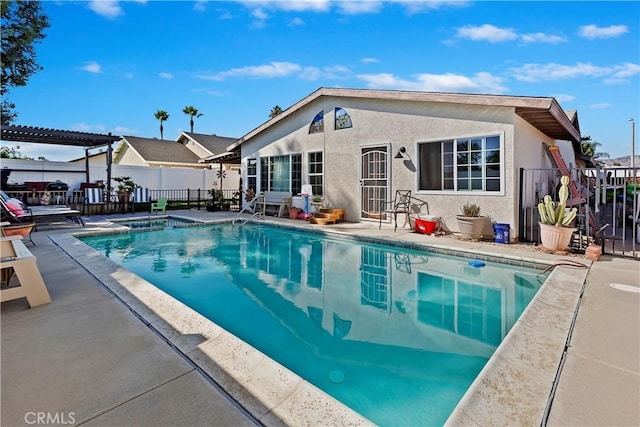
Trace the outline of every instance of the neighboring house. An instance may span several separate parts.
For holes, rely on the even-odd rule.
[[[580,134],[576,112],[569,117],[554,98],[326,88],[320,88],[275,117],[248,133],[227,148],[231,152],[240,148],[244,188],[254,188],[258,191],[283,191],[300,192],[301,184],[311,184],[315,193],[323,196],[327,206],[345,208],[348,221],[377,221],[382,203],[392,198],[396,190],[412,190],[412,195],[428,202],[430,213],[441,217],[450,230],[457,230],[456,217],[464,203],[473,202],[481,206],[481,214],[501,223],[509,223],[517,234],[519,217],[519,172],[521,168],[550,168],[551,164],[542,144],[559,145],[568,163],[576,164],[574,152],[580,152]],[[532,208],[537,200],[524,201]]]
[[[181,167],[202,169],[209,166],[199,162],[200,157],[184,145],[173,141],[160,140],[153,138],[143,138],[131,136],[123,136],[121,141],[114,151],[113,156],[113,163],[121,165],[143,166],[156,167]]]
[[[105,165],[106,163],[106,151],[102,151],[97,153],[88,155],[88,159],[90,164],[98,164]],[[69,162],[74,163],[79,163],[84,164],[85,162],[85,156],[78,158],[70,160]]]

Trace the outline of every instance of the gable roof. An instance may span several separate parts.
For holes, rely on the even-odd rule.
[[[515,113],[543,133],[555,139],[571,141],[575,144],[579,144],[580,138],[579,130],[573,124],[577,122],[577,114],[572,121],[553,97],[536,97],[472,94],[401,91],[361,89],[327,88],[321,87],[273,118],[254,129],[239,139],[228,148],[232,151],[246,141],[254,137],[322,96],[369,99],[445,103],[468,105],[499,106],[514,107]]]
[[[238,138],[218,136],[214,134],[212,135],[188,132],[182,132],[181,136],[177,139],[180,141],[184,135],[195,143],[200,145],[207,150],[213,155],[219,154],[227,151],[227,147],[236,141]]]
[[[182,144],[174,141],[161,140],[148,138],[143,138],[131,136],[123,136],[122,139],[126,141],[132,149],[146,161],[154,163],[181,163],[198,164],[199,158],[198,156]]]

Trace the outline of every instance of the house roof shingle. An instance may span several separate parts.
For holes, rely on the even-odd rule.
[[[214,155],[222,153],[227,151],[227,147],[234,143],[238,138],[218,136],[219,135],[212,135],[196,133],[186,132],[182,132],[187,136],[194,141],[198,143],[208,150]]]
[[[199,159],[198,156],[182,144],[172,141],[136,137],[132,136],[124,136],[124,138],[134,150],[148,162],[177,163],[185,163],[198,164]]]

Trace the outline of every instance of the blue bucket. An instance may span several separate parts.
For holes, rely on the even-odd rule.
[[[501,223],[497,223],[494,225],[495,239],[495,243],[510,244],[510,224]]]

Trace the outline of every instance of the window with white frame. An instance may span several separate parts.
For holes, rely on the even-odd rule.
[[[249,158],[247,161],[247,189],[253,189],[255,193],[257,190],[257,159],[253,158]]]
[[[502,143],[500,135],[491,135],[487,136],[472,137],[422,143],[418,143],[419,169],[419,190],[497,192],[501,191],[501,181],[503,177],[503,172],[501,163]]]
[[[260,158],[260,191],[278,191],[291,192],[294,194],[299,194],[301,190],[302,164],[302,158],[301,154],[294,154],[290,155],[270,156]]]
[[[308,152],[308,177],[309,183],[312,187],[313,194],[321,196],[324,194],[323,189],[323,152],[319,151],[320,152]]]

